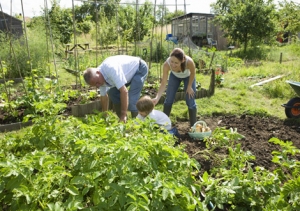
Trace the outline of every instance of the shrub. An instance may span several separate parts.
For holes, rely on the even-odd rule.
[[[42,31],[37,29],[30,32],[30,40],[26,40],[26,38],[22,37],[18,39],[10,39],[2,33],[0,39],[0,45],[1,51],[0,56],[1,60],[5,61],[7,68],[7,72],[5,76],[7,78],[16,78],[30,76],[32,69],[37,70],[37,76],[44,76],[47,70],[46,68],[48,65],[49,53],[48,51],[50,47],[47,47],[46,40],[40,38],[45,36]],[[28,47],[26,46],[28,42]]]

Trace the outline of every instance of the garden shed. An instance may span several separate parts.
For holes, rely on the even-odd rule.
[[[0,11],[0,31],[5,32],[10,32],[17,37],[19,37],[23,35],[22,21],[14,17]]]
[[[214,25],[213,20],[215,14],[201,13],[189,13],[184,15],[172,19],[172,36],[177,38],[180,41],[187,37],[191,39],[193,43],[200,47],[210,46],[210,47],[214,46],[220,50],[227,49],[227,40],[222,36],[223,34],[219,26]]]

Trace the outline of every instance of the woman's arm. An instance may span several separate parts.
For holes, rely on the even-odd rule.
[[[195,94],[193,89],[192,88],[192,84],[195,78],[196,72],[195,68],[195,64],[193,60],[191,59],[189,59],[187,65],[187,67],[190,71],[189,83],[188,84],[187,89],[186,91],[190,98],[193,97],[194,97]]]
[[[152,99],[155,105],[157,104],[166,88],[168,78],[170,69],[169,65],[166,61],[163,65],[163,75],[161,81],[161,83],[156,96],[154,99]]]

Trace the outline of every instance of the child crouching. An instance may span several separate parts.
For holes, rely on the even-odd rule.
[[[170,119],[164,112],[157,110],[154,109],[154,104],[152,100],[149,96],[142,96],[137,102],[136,106],[138,110],[138,113],[137,118],[143,121],[147,117],[154,120],[157,125],[162,126],[171,134],[179,138],[180,136],[176,127],[173,127],[172,129],[171,121]]]

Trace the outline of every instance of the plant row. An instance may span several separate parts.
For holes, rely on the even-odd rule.
[[[215,164],[211,171],[200,174],[202,168],[197,161],[189,157],[184,151],[184,145],[174,146],[176,140],[170,135],[159,132],[151,120],[143,122],[132,120],[126,124],[119,124],[116,116],[112,113],[91,115],[81,119],[72,117],[66,118],[50,114],[56,112],[49,112],[42,118],[35,118],[33,126],[25,129],[23,133],[8,133],[1,137],[0,158],[0,205],[3,210],[194,210],[211,210],[215,209],[238,210],[299,210],[300,206],[299,200],[300,180],[299,174],[300,164],[295,158],[299,155],[299,150],[290,143],[273,138],[270,142],[280,145],[282,150],[273,152],[273,162],[277,164],[277,168],[273,172],[258,166],[253,167],[252,162],[256,159],[251,153],[242,151],[240,142],[245,139],[234,129],[216,128],[210,138],[204,140],[206,144],[206,150],[198,152],[205,159],[211,159]],[[224,148],[227,153],[221,156],[215,152]]]

